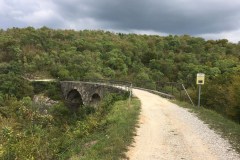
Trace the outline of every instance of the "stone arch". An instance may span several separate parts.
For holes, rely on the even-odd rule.
[[[69,91],[67,95],[67,98],[66,99],[70,107],[75,109],[84,104],[83,103],[83,102],[81,94],[75,89],[73,89]]]
[[[94,93],[91,97],[91,104],[96,105],[94,104],[98,104],[101,100],[101,98],[99,94],[98,93]]]

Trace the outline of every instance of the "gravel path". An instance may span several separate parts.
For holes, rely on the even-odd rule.
[[[151,93],[137,89],[133,89],[133,94],[138,97],[141,101],[142,105],[139,128],[137,130],[137,135],[135,138],[135,143],[129,149],[127,153],[127,157],[131,160],[184,160],[182,159],[193,160],[240,160],[240,156],[233,150],[232,150],[230,145],[227,141],[223,139],[195,116],[183,108],[179,107],[165,99]]]

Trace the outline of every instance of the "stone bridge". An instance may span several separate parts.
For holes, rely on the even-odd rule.
[[[81,105],[94,105],[98,103],[107,93],[115,93],[124,94],[127,92],[132,91],[130,90],[132,89],[127,86],[123,87],[115,86],[111,84],[101,83],[86,82],[78,81],[61,81],[60,83],[64,98],[66,102],[71,104],[71,106],[75,108]]]

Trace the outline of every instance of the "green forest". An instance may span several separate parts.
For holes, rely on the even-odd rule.
[[[206,77],[206,83],[203,87],[202,102],[203,106],[217,111],[237,121],[240,121],[240,59],[240,44],[234,44],[229,42],[225,39],[221,40],[205,40],[201,38],[191,37],[187,35],[179,36],[170,35],[165,37],[148,35],[127,34],[85,30],[84,31],[64,30],[55,30],[45,27],[38,29],[29,27],[24,29],[14,28],[0,31],[0,104],[4,104],[4,97],[9,96],[13,96],[19,98],[32,95],[32,87],[21,77],[36,78],[58,78],[62,80],[101,79],[110,79],[125,80],[133,83],[137,85],[145,85],[147,87],[155,82],[176,82],[183,83],[191,92],[191,96],[196,100],[197,93],[196,76],[198,72],[205,73]]]
[[[196,73],[205,73],[206,77],[205,83],[202,87],[202,95],[201,106],[214,110],[226,117],[239,123],[240,121],[240,44],[234,44],[225,39],[219,40],[206,40],[202,38],[185,35],[180,36],[174,35],[164,36],[115,33],[99,30],[85,30],[81,31],[67,30],[56,30],[45,27],[38,29],[28,27],[23,29],[13,28],[5,30],[0,30],[0,119],[8,117],[11,109],[14,110],[18,106],[27,106],[32,103],[32,99],[35,93],[33,85],[25,79],[27,78],[31,79],[52,78],[63,80],[106,79],[127,81],[132,82],[134,86],[140,86],[144,88],[159,89],[158,84],[168,84],[168,82],[174,82],[185,85],[195,103],[197,103],[197,96]],[[47,125],[51,122],[51,117],[47,117],[43,125]],[[54,97],[55,89],[50,89],[49,94]],[[27,111],[22,110],[18,113],[24,116]],[[180,87],[174,86],[176,92]],[[6,134],[11,131],[6,130]],[[42,118],[39,114],[38,118]]]

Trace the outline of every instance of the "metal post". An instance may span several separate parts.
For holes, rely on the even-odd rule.
[[[201,84],[199,84],[199,89],[198,102],[198,107],[200,107],[200,102],[201,90]]]

